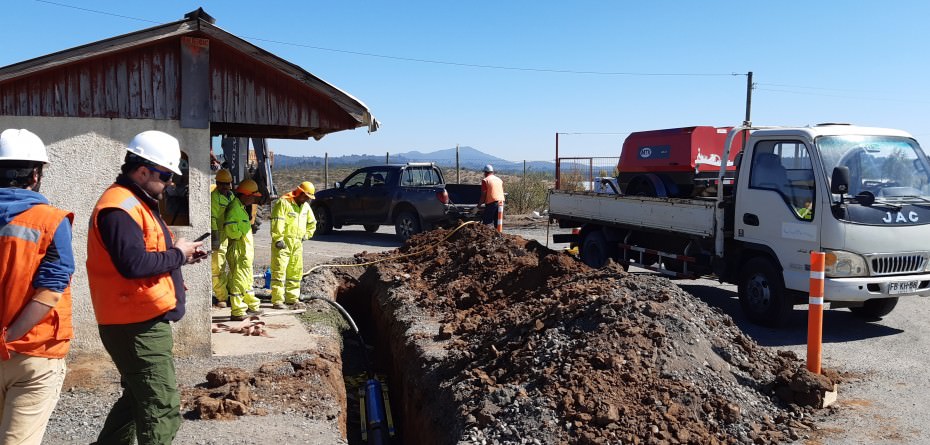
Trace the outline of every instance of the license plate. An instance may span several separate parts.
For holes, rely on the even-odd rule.
[[[906,282],[894,282],[888,283],[888,294],[897,294],[912,293],[917,291],[919,286],[919,281],[908,281]]]

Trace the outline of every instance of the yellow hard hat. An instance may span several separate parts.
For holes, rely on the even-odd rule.
[[[221,183],[232,183],[232,176],[229,170],[225,169],[221,169],[216,172],[215,178],[216,182]]]
[[[251,196],[261,196],[258,190],[258,184],[254,180],[250,179],[245,179],[239,183],[235,191],[237,194],[241,194]]]
[[[300,183],[297,189],[304,193],[311,199],[315,199],[315,187],[312,183],[308,181],[303,181],[305,182]]]

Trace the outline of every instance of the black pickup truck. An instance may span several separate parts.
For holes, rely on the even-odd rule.
[[[464,220],[477,218],[472,213],[480,198],[480,185],[445,184],[441,170],[432,163],[409,163],[400,165],[383,165],[366,167],[356,170],[341,182],[336,182],[333,188],[317,192],[312,206],[317,222],[317,234],[325,234],[347,225],[363,225],[366,231],[375,233],[380,225],[394,225],[398,236],[404,240],[415,234],[433,227],[446,225],[460,219]]]

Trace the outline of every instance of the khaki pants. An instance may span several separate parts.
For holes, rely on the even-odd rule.
[[[58,401],[66,372],[65,359],[52,359],[12,353],[12,359],[0,362],[0,415],[0,443],[7,445],[18,444],[41,444],[49,418]]]

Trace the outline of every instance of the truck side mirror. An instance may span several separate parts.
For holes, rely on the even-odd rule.
[[[734,159],[734,164],[735,168],[739,169],[744,153],[745,152],[742,151],[738,152]]]
[[[841,195],[848,194],[849,190],[850,176],[849,168],[845,166],[838,166],[833,169],[831,181],[831,193]]]
[[[342,187],[342,184],[340,182],[336,181],[335,183],[334,181],[334,188],[338,189]]]

